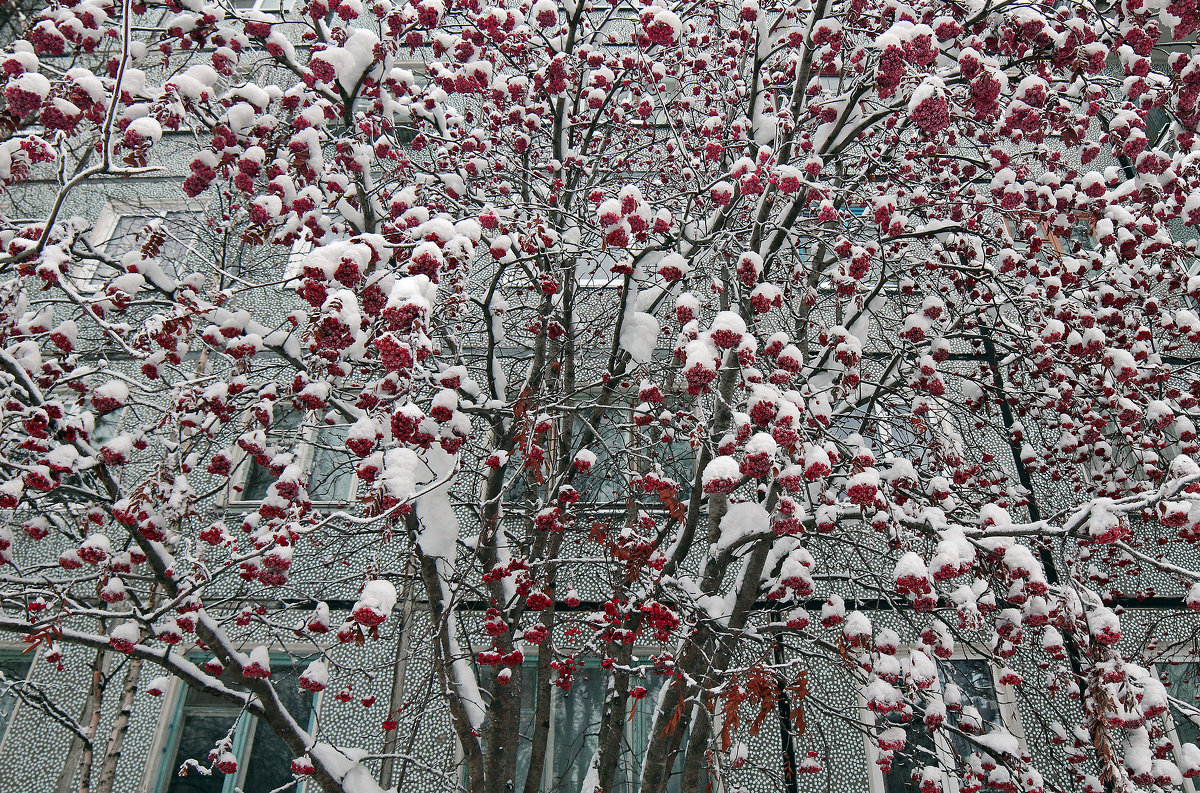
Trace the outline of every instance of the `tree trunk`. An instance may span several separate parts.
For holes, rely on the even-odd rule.
[[[142,658],[131,658],[127,670],[121,692],[119,707],[112,726],[100,773],[94,793],[112,793],[116,772],[136,695],[143,662]]]
[[[416,584],[413,560],[411,554],[405,562],[404,573],[405,579],[403,605],[401,615],[401,628],[398,643],[392,689],[389,701],[389,718],[394,718],[404,706],[405,698],[405,681],[410,652],[412,628],[412,617],[416,593]],[[386,755],[381,764],[380,783],[385,789],[402,784],[403,772],[400,772],[400,779],[396,780],[395,755],[399,748],[400,740],[400,732],[398,728],[392,737],[385,742],[384,749]]]
[[[90,778],[94,747],[93,742],[99,725],[103,696],[106,683],[105,678],[111,654],[106,650],[98,650],[92,664],[91,684],[81,710],[79,721],[87,737],[86,741],[76,735],[73,739],[55,786],[56,793],[70,793],[77,772],[80,776],[78,790],[82,793],[87,793],[90,789]]]

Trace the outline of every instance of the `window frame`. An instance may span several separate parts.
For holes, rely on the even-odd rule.
[[[155,770],[145,776],[137,793],[166,793],[178,768],[174,763],[178,754],[189,686],[178,678],[172,678],[158,714],[154,735],[146,757],[157,758]],[[244,752],[253,750],[253,743],[260,720],[243,710],[237,714],[231,751],[239,761],[236,774],[223,775],[222,793],[238,793],[242,789],[250,763]],[[294,655],[286,648],[271,651],[269,657],[273,670],[286,668],[299,674],[307,657],[298,654]],[[323,700],[324,691],[311,693],[311,707],[306,731],[312,732]],[[301,779],[292,789],[292,793],[310,793],[306,779]],[[188,659],[197,662],[204,656],[189,651]]]
[[[24,657],[28,658],[29,664],[22,679],[15,681],[10,679],[2,693],[7,694],[11,686],[20,682],[27,682],[32,679],[34,672],[37,668],[40,654],[30,652],[27,646],[4,643],[0,645],[0,660],[19,660]],[[15,702],[11,712],[0,720],[0,754],[1,756],[11,727],[15,722],[20,712],[23,702],[19,697],[15,697]]]
[[[1002,726],[1016,738],[1022,753],[1026,753],[1026,740],[1017,707],[1014,687],[1000,682],[997,667],[981,654],[956,649],[955,653],[948,659],[934,658],[937,667],[939,688],[934,695],[941,701],[945,683],[942,679],[941,664],[952,664],[957,661],[976,661],[985,663],[990,673],[996,703]],[[954,767],[954,752],[950,742],[949,732],[945,729],[937,729],[932,734],[943,790],[947,793],[960,793],[956,777],[948,771]],[[903,793],[887,789],[887,780],[877,762],[879,752],[870,730],[862,730],[867,763],[868,793]],[[875,716],[868,710],[861,686],[858,694],[860,719],[864,725],[873,723]]]

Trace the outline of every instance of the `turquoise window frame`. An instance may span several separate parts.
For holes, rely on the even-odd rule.
[[[154,783],[150,789],[151,793],[166,793],[180,765],[176,763],[182,732],[182,724],[186,713],[230,713],[234,707],[216,708],[197,706],[187,709],[186,700],[189,687],[181,681],[176,681],[176,686],[170,706],[172,710],[159,753]],[[233,744],[231,750],[238,761],[238,769],[236,773],[224,776],[221,793],[239,793],[245,780],[249,764],[246,753],[248,746],[252,748],[252,740],[259,725],[256,717],[242,710],[237,716],[233,733]],[[287,668],[299,672],[310,658],[294,658],[282,653],[270,653],[270,661],[273,670]],[[318,713],[323,691],[312,695],[312,704],[305,730],[311,733]],[[292,790],[296,793],[307,793],[307,780],[301,779]],[[189,655],[189,660],[198,663],[208,656]]]

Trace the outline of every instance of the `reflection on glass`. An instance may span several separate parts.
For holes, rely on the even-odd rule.
[[[350,456],[345,445],[348,432],[348,428],[344,426],[322,426],[317,433],[316,443],[313,445],[309,489],[311,498],[315,501],[326,501],[331,502],[344,501],[349,495],[354,474],[350,464]]]
[[[31,656],[0,656],[0,740],[2,740],[17,705],[19,701],[15,693],[10,690],[12,685],[27,678],[31,665]]]
[[[191,768],[185,777],[178,775],[179,767],[188,759],[195,759],[204,769],[209,766],[208,756],[217,741],[223,739],[237,718],[239,712],[236,708],[218,709],[211,712],[207,709],[192,713],[186,711],[181,721],[179,744],[172,767],[168,793],[221,793],[226,777],[215,770],[210,776]]]
[[[1192,661],[1160,665],[1160,670],[1165,676],[1164,685],[1171,696],[1200,709],[1200,664]],[[1200,739],[1200,710],[1196,709],[1186,711],[1181,708],[1175,708],[1172,712],[1175,731],[1180,743],[1197,743]]]
[[[607,684],[607,674],[590,664],[576,676],[568,693],[552,687],[551,744],[548,753],[548,772],[542,788],[545,793],[573,793],[581,789],[597,746]],[[664,679],[654,675],[631,682],[647,689],[647,695],[639,700],[630,699],[621,741],[621,751],[610,793],[635,793],[643,759],[650,741],[655,708]],[[522,689],[521,740],[518,750],[517,780],[523,782],[528,768],[534,724],[536,660],[525,667],[525,682]],[[682,793],[683,755],[679,752],[667,786],[667,793]],[[700,790],[706,790],[707,784],[702,782]]]
[[[277,405],[267,436],[268,453],[271,453],[270,447],[276,447],[279,451],[293,448],[299,440],[298,429],[300,422],[300,413]],[[243,464],[246,468],[242,491],[236,498],[241,501],[260,501],[266,496],[268,488],[278,477],[266,466],[262,465],[253,458],[247,457]]]
[[[1002,721],[991,669],[987,661],[979,659],[956,659],[939,663],[939,676],[944,692],[952,686],[958,690],[954,696],[948,696],[946,723],[950,728],[962,728],[964,711],[978,717],[979,730],[962,730],[983,733],[1002,727]],[[891,722],[906,727],[907,743],[904,749],[894,755],[890,771],[884,775],[884,789],[889,793],[919,793],[921,771],[927,765],[955,765],[975,751],[972,742],[956,732],[946,730],[951,757],[941,756],[947,747],[943,744],[940,752],[937,740],[920,718],[915,718],[905,724],[894,718]],[[957,699],[957,707],[949,707]]]
[[[254,733],[250,755],[247,764],[245,782],[242,786],[244,793],[266,793],[276,790],[293,779],[290,767],[292,755],[283,740],[265,725],[259,724]],[[283,684],[276,689],[283,706],[303,725],[308,721],[312,699],[295,684]]]
[[[938,763],[934,738],[921,720],[915,718],[905,723],[893,714],[888,720],[892,723],[906,728],[907,741],[903,750],[897,751],[893,756],[889,771],[884,776],[884,788],[889,793],[919,793],[920,773],[925,766]]]
[[[940,674],[944,683],[951,683],[957,686],[961,693],[961,703],[963,707],[974,707],[980,718],[981,734],[993,730],[1001,725],[1001,717],[990,667],[986,661],[975,659],[958,659],[940,665]],[[951,733],[950,741],[955,754],[959,759],[973,752],[971,742],[959,735]],[[959,726],[959,715],[951,713],[947,717],[952,725]]]
[[[553,762],[553,777],[556,789],[567,790],[581,790],[588,766],[597,746],[598,734],[604,701],[605,675],[584,673],[576,679],[568,692],[559,691],[554,703],[553,729],[555,746]]]
[[[201,213],[187,210],[168,211],[163,215],[124,215],[117,218],[105,249],[110,257],[119,257],[131,251],[139,249],[150,237],[149,233],[143,234],[149,226],[158,226],[164,236],[156,256],[164,272],[174,278],[188,270],[183,264],[191,253],[192,246],[197,237]]]

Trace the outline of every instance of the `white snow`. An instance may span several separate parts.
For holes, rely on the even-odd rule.
[[[647,363],[652,360],[661,328],[657,320],[653,315],[643,312],[628,312],[624,318],[621,329],[619,341],[622,348],[628,352],[633,360],[638,363]]]
[[[746,536],[765,533],[769,532],[770,516],[762,506],[749,502],[739,502],[729,506],[721,521],[721,534],[717,544],[717,550],[723,550],[730,547],[740,539]],[[706,476],[709,471],[706,467]],[[735,469],[734,476],[738,475]]]

